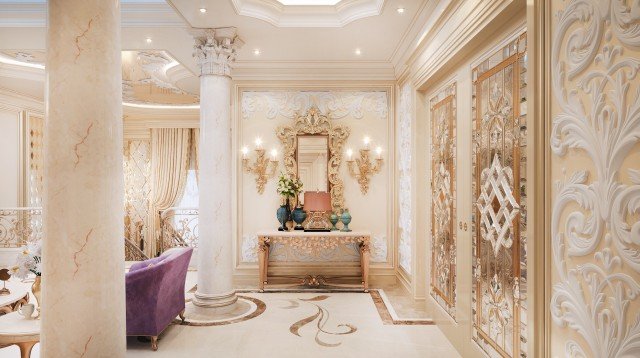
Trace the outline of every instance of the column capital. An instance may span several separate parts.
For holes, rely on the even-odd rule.
[[[226,27],[224,28],[191,29],[190,33],[194,36],[195,42],[193,55],[200,68],[200,75],[210,75],[231,76],[231,69],[237,54],[237,50],[241,48],[244,43],[237,35],[236,27]]]

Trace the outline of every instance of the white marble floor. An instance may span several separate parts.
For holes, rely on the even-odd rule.
[[[371,295],[365,293],[345,292],[318,293],[314,292],[291,292],[263,293],[251,292],[240,294],[264,304],[263,312],[258,316],[245,321],[228,325],[206,326],[171,325],[160,337],[158,351],[154,352],[150,349],[150,343],[141,342],[135,337],[128,337],[127,357],[210,357],[214,356],[229,357],[311,357],[460,357],[436,325],[401,325],[384,322]],[[404,309],[397,310],[402,318],[401,312],[407,312],[407,298],[402,298],[401,289],[389,288],[393,293],[386,296],[398,302],[403,302]],[[14,346],[0,349],[0,357],[19,357],[18,349]],[[40,357],[38,344],[31,357]],[[189,275],[187,288],[191,287],[192,275]],[[423,314],[410,314],[416,318]],[[408,313],[420,313],[420,309]]]

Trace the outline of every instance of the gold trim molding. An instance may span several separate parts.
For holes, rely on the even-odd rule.
[[[333,126],[329,118],[330,114],[322,114],[318,108],[313,106],[303,114],[296,114],[293,126],[279,126],[276,133],[284,148],[284,164],[288,175],[298,177],[297,168],[296,155],[298,136],[305,135],[327,135],[329,144],[328,178],[330,189],[332,205],[332,209],[336,212],[341,212],[344,207],[344,185],[342,180],[339,176],[339,170],[342,160],[342,154],[344,145],[350,133],[350,128],[340,125]]]

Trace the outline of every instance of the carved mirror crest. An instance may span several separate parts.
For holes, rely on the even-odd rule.
[[[349,128],[341,125],[332,125],[329,118],[329,114],[322,114],[317,107],[311,107],[307,112],[295,115],[293,126],[282,126],[278,128],[276,133],[284,148],[284,164],[288,175],[295,177],[299,177],[298,159],[299,157],[299,140],[304,137],[306,141],[310,137],[326,138],[328,149],[327,176],[328,186],[328,190],[331,194],[332,207],[335,212],[341,212],[344,207],[344,185],[342,180],[339,176],[339,170],[342,160],[343,146],[349,136],[350,132]],[[306,190],[323,189],[319,188],[307,187],[307,183],[303,182]]]

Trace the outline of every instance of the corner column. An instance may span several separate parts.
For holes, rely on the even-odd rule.
[[[89,0],[48,0],[46,79],[46,96],[44,200],[44,222],[42,294],[41,351],[42,357],[124,357],[126,349],[123,220],[123,151],[120,10],[119,1]]]
[[[231,103],[231,66],[235,59],[237,50],[244,43],[237,37],[235,28],[194,30],[194,35],[196,42],[194,55],[200,68],[200,135],[199,158],[199,218],[198,273],[197,288],[193,302],[197,307],[234,309],[237,298],[232,280],[233,275],[232,228],[232,148],[230,107]]]

